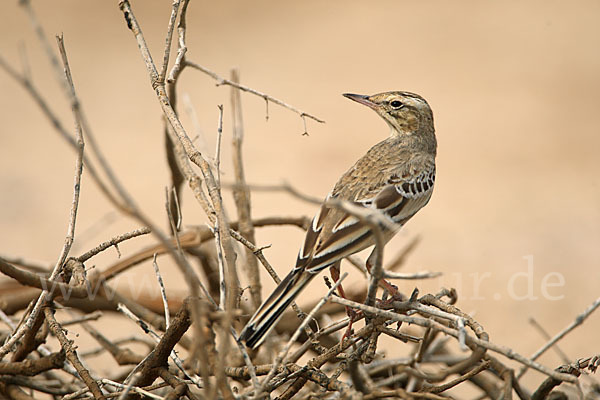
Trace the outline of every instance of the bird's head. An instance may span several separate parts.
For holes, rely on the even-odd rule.
[[[399,134],[411,135],[422,132],[433,133],[433,118],[431,109],[425,99],[414,93],[398,91],[386,92],[368,96],[346,93],[342,95],[372,109],[384,119],[392,129],[392,135]]]

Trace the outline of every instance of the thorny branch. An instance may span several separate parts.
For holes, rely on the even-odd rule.
[[[304,125],[304,133],[307,134],[306,127],[305,118],[309,118],[320,123],[325,123],[325,121],[292,106],[267,94],[258,91],[249,87],[242,85],[235,81],[223,78],[214,72],[192,61],[186,60],[185,65],[198,70],[208,75],[212,78],[217,81],[217,85],[229,85],[242,91],[250,93],[263,98],[267,103],[267,120],[268,118],[268,102],[274,103],[288,109],[297,114],[303,119]]]

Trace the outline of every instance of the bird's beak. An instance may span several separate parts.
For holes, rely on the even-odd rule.
[[[344,93],[343,96],[350,99],[374,109],[376,108],[377,104],[369,100],[369,96],[348,93]]]

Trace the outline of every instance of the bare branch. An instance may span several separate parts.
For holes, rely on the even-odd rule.
[[[579,315],[575,319],[572,323],[557,334],[543,346],[531,356],[531,361],[534,361],[546,351],[570,332],[574,329],[582,324],[600,305],[600,298],[597,298],[590,306]],[[519,372],[516,379],[520,379],[524,375],[528,368],[528,365],[524,365]]]
[[[78,104],[73,96],[71,103],[75,119],[76,142],[77,154],[75,168],[74,187],[69,220],[66,238],[57,261],[50,275],[49,280],[54,281],[62,269],[63,265],[66,260],[72,245],[75,233],[75,228],[81,184],[81,178],[83,170],[83,165],[84,143],[80,122],[77,112]],[[35,325],[40,323],[40,315],[41,307],[49,302],[51,298],[50,293],[45,289],[41,294],[26,320],[19,328],[4,344],[0,349],[0,360],[9,352],[14,344],[29,330]],[[61,38],[57,38],[65,71],[66,81],[74,94],[73,83],[63,43]]]
[[[57,353],[52,353],[51,355],[42,357],[36,360],[29,359],[19,362],[0,363],[0,374],[30,376],[34,376],[52,369],[61,369],[65,360],[65,353],[62,351]]]
[[[68,340],[62,328],[55,319],[53,310],[47,307],[43,309],[50,329],[57,338],[61,344],[62,349],[66,352],[66,356],[69,361],[77,371],[96,399],[100,400],[104,400],[105,397],[96,381],[92,377],[87,369],[82,364],[73,345],[73,341]]]
[[[256,243],[254,231],[254,226],[252,225],[250,192],[246,183],[242,150],[244,135],[243,117],[240,91],[236,88],[232,86],[231,96],[232,116],[232,128],[233,132],[232,145],[232,157],[235,179],[235,185],[233,189],[233,195],[237,210],[240,234],[251,243]],[[256,257],[251,250],[247,248],[245,252],[246,256],[246,262],[243,266],[250,285],[250,291],[254,309],[258,308],[262,302],[260,276]],[[234,69],[231,73],[231,78],[232,82],[239,83],[239,72]]]
[[[284,102],[269,95],[227,79],[223,78],[214,72],[196,63],[186,59],[185,64],[188,66],[198,70],[208,75],[212,78],[217,81],[217,85],[229,85],[245,92],[247,92],[263,98],[265,101],[274,103],[288,109],[297,114],[304,120],[305,117],[324,124],[326,122],[323,120],[296,108]]]
[[[171,45],[174,27],[178,12],[181,0],[173,0],[172,9],[169,21],[165,42],[165,46],[163,60],[163,64],[159,76],[159,81],[164,83],[168,67],[168,64],[170,56]]]
[[[439,330],[458,339],[459,335],[458,331],[447,327],[433,320],[407,316],[383,310],[347,300],[346,299],[333,297],[331,301],[337,303],[359,309],[388,319],[394,321],[399,321],[431,328]],[[496,345],[487,341],[481,340],[470,335],[466,335],[466,343],[473,344],[486,349],[494,351],[528,366],[556,379],[573,383],[576,381],[572,376],[565,374],[557,373],[538,363],[532,361],[520,355],[509,348]]]
[[[158,264],[156,260],[156,253],[153,260],[153,265],[154,269],[160,289],[161,297],[163,301],[164,307],[164,314],[166,325],[167,330],[170,324],[170,312],[168,304],[167,296],[166,295],[166,291],[162,277],[159,270]]]
[[[130,232],[116,236],[107,241],[100,244],[96,247],[92,249],[77,257],[77,261],[84,262],[103,251],[113,246],[117,246],[121,242],[143,235],[147,234],[151,232],[149,228],[143,227]]]

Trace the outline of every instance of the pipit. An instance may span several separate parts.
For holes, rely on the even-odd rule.
[[[435,179],[435,160],[437,144],[434,129],[432,112],[426,100],[417,94],[395,91],[368,96],[353,94],[343,94],[348,98],[373,109],[391,128],[391,136],[374,146],[340,178],[313,219],[297,258],[296,265],[258,309],[241,332],[240,337],[250,349],[258,347],[280,318],[283,312],[313,278],[322,270],[330,266],[334,280],[339,279],[339,265],[342,259],[354,253],[375,245],[376,241],[371,224],[339,207],[333,207],[331,199],[339,199],[380,213],[393,223],[378,223],[385,243],[389,241],[405,223],[427,204],[431,197]],[[366,261],[367,270],[376,263],[376,253],[375,248]],[[395,290],[387,283],[388,289]]]

